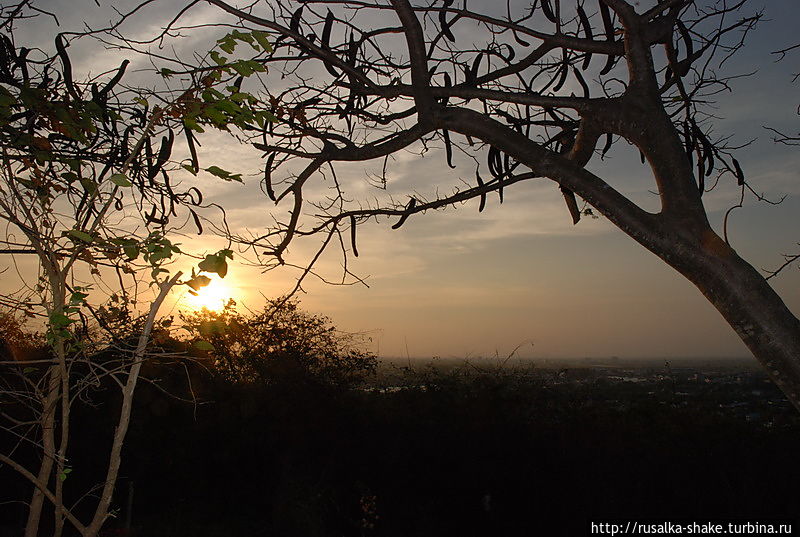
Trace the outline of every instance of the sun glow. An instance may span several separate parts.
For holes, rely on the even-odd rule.
[[[213,311],[220,311],[229,299],[236,299],[237,291],[225,281],[217,277],[212,277],[209,285],[199,289],[196,295],[192,295],[189,291],[185,294],[183,301],[186,305],[194,309],[199,310],[204,308]]]

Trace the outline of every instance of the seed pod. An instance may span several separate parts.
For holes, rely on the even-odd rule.
[[[503,58],[506,61],[510,63],[514,60],[516,54],[514,48],[507,44],[503,45],[508,48],[508,56]]]
[[[564,63],[559,69],[558,80],[556,84],[553,88],[553,91],[556,92],[560,90],[563,86],[566,80],[568,72],[568,64]]]
[[[277,200],[272,184],[271,180],[272,170],[272,165],[274,161],[276,154],[274,152],[269,155],[265,167],[265,171],[264,186],[267,194],[271,201],[276,202]]]
[[[330,50],[330,37],[334,18],[332,12],[328,9],[323,29],[321,40],[321,47],[326,50]],[[338,76],[338,72],[329,61],[323,60],[326,69],[332,76]]]
[[[604,158],[607,153],[610,149],[613,143],[613,136],[611,133],[607,133],[606,136],[606,141],[601,153],[601,158]]]
[[[174,140],[174,133],[172,129],[169,129],[168,136],[162,137],[161,145],[160,147],[155,166],[150,172],[151,175],[149,179],[154,179],[155,175],[162,169],[164,165],[170,157]]]
[[[356,244],[356,219],[354,215],[350,215],[350,226],[351,244],[354,256],[357,257],[359,256]]]
[[[542,12],[549,21],[555,24],[559,22],[559,21],[554,12],[549,0],[542,0],[541,3]]]
[[[305,5],[301,5],[293,14],[290,21],[289,29],[293,32],[299,32],[299,25],[303,10]]]
[[[685,46],[687,58],[690,58],[693,54],[693,43],[690,35],[685,25],[680,20],[676,20],[676,26],[681,36]]]
[[[67,89],[71,96],[77,100],[80,100],[80,96],[74,84],[72,76],[72,69],[70,60],[66,51],[67,44],[66,46],[63,39],[63,34],[59,33],[55,39],[55,44],[57,53],[63,64],[63,73],[64,79]]]
[[[482,191],[480,194],[480,199],[479,212],[482,212],[484,210],[486,202],[486,193]],[[478,186],[479,188],[483,188],[485,184],[482,178],[476,169],[476,175]]]
[[[490,146],[488,154],[488,162],[489,170],[493,177],[497,177],[502,175],[502,163],[500,153],[498,149],[493,146]]]
[[[583,90],[584,98],[589,98],[589,88],[584,78],[578,69],[573,66],[572,71],[581,86]]]
[[[604,27],[604,30],[606,34],[606,39],[609,43],[614,41],[614,30],[612,17],[609,9],[602,0],[599,0],[599,8]],[[616,62],[616,58],[613,54],[609,54],[604,68],[601,70],[600,75],[608,74],[611,70]]]
[[[607,41],[614,41],[614,32],[612,16],[610,11],[608,7],[603,0],[599,0],[598,4],[600,13],[602,19]]]
[[[480,53],[474,60],[470,69],[467,82],[470,83],[474,83],[477,79],[479,68],[483,57],[483,53]]]
[[[580,23],[585,33],[585,37],[588,41],[593,39],[593,31],[590,22],[586,13],[581,4],[577,5],[577,11]],[[592,57],[592,53],[586,52],[584,58],[581,69],[585,70],[588,68]]]
[[[397,229],[401,227],[410,215],[412,211],[416,205],[416,199],[412,197],[408,203],[403,214],[398,222],[392,226],[392,229]]]
[[[737,159],[732,157],[732,162],[734,166],[737,179],[737,184],[740,186],[744,185],[745,179],[744,173]]]
[[[438,15],[439,21],[442,28],[442,32],[445,37],[451,42],[455,42],[455,37],[450,29],[451,23],[447,21],[446,13],[444,10],[440,10]],[[444,8],[448,8],[452,4],[454,0],[443,0]]]
[[[199,164],[198,157],[194,141],[194,137],[189,128],[184,125],[184,131],[187,139],[187,143],[189,148],[191,157],[192,167],[196,174],[199,169]]]
[[[126,69],[130,62],[129,60],[125,59],[121,64],[117,72],[114,76],[104,88],[100,90],[99,95],[102,100],[106,100],[105,99],[116,84],[120,81],[124,74]]]
[[[193,218],[195,224],[198,230],[198,235],[202,234],[203,232],[203,227],[201,223],[200,219],[196,212],[193,209],[189,208],[190,212]]]
[[[449,132],[446,128],[443,132],[443,137],[445,144],[446,158],[448,166],[452,169],[457,168],[452,162],[452,158],[453,154],[451,141],[449,136]]]

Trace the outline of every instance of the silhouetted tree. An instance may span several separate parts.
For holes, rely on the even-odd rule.
[[[800,323],[760,273],[734,251],[727,237],[727,221],[721,236],[712,228],[702,198],[709,189],[722,184],[755,194],[725,139],[713,139],[708,104],[716,93],[730,87],[719,66],[740,48],[761,14],[745,12],[746,0],[577,1],[543,0],[518,6],[486,5],[484,10],[454,2],[356,1],[255,2],[241,8],[222,0],[207,0],[247,29],[275,33],[275,54],[257,56],[254,61],[282,78],[281,90],[267,91],[259,100],[283,121],[250,132],[252,144],[266,155],[263,191],[281,209],[285,204],[290,212],[260,235],[232,237],[251,248],[268,265],[282,265],[289,244],[304,237],[320,237],[320,250],[332,242],[341,244],[344,260],[356,254],[356,226],[375,218],[394,217],[397,229],[413,215],[477,199],[482,210],[490,193],[502,199],[517,182],[549,179],[560,189],[574,223],[586,212],[595,210],[698,287],[741,338],[794,405],[800,409]],[[474,184],[446,183],[446,173],[432,179],[431,192],[374,199],[352,184],[360,175],[336,173],[337,167],[373,160],[379,171],[368,179],[380,189],[393,188],[389,160],[401,151],[421,152],[441,147],[450,168],[469,160],[475,172]],[[633,145],[648,165],[662,206],[656,214],[643,209],[603,179],[598,161],[618,139]],[[170,75],[192,80],[208,72],[232,72],[230,56],[240,38],[232,34],[219,42],[223,51],[190,68],[184,61],[170,60]],[[179,16],[171,20],[156,38],[161,42],[193,28]],[[109,35],[121,49],[147,53],[140,43]]]

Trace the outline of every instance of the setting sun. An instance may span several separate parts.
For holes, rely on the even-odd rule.
[[[186,305],[199,310],[203,308],[214,311],[221,310],[227,301],[232,298],[236,299],[236,291],[225,281],[216,277],[212,277],[209,285],[199,289],[196,295],[192,295],[189,291],[184,296],[183,301]]]

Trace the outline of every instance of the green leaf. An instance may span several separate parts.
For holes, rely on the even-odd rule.
[[[114,174],[109,177],[109,180],[116,185],[120,187],[130,187],[133,185],[124,174],[118,174]]]
[[[175,72],[167,68],[162,68],[160,71],[161,76],[165,78],[168,78],[174,74],[175,74]]]
[[[64,468],[62,472],[59,476],[59,478],[62,482],[66,480],[68,476],[72,471],[72,469],[70,468]]]
[[[221,66],[226,64],[228,60],[227,59],[227,58],[221,55],[217,52],[215,51],[211,51],[210,54],[211,57],[214,62]]]
[[[203,133],[205,131],[198,123],[195,118],[185,117],[184,116],[183,121],[186,127],[197,132]]]
[[[203,271],[212,273],[216,273],[223,279],[227,273],[227,263],[224,255],[214,254],[205,255],[205,259],[198,264],[198,268]]]
[[[96,183],[90,179],[86,178],[82,178],[81,177],[80,182],[84,189],[90,194],[95,192],[97,187]]]
[[[236,41],[229,35],[228,35],[217,41],[220,49],[227,53],[233,53],[236,47]]]
[[[202,275],[198,275],[200,276],[195,276],[191,279],[185,283],[195,292],[204,287],[210,284],[212,278]]]
[[[191,173],[196,176],[198,172],[198,171],[194,166],[190,165],[183,164],[182,167]]]
[[[199,350],[208,351],[213,351],[215,350],[213,345],[209,342],[204,340],[199,340],[194,342],[194,347]]]
[[[204,169],[206,171],[217,177],[221,178],[226,181],[232,181],[243,182],[240,174],[234,174],[216,166],[211,166]]]
[[[52,313],[49,318],[51,327],[53,327],[56,331],[67,326],[75,321],[71,319],[62,313]]]
[[[93,242],[93,237],[88,233],[75,229],[71,229],[67,234],[71,237],[77,239],[82,242],[89,243]]]
[[[269,53],[273,52],[272,47],[267,38],[267,33],[258,31],[253,31],[252,35],[264,51]]]
[[[37,371],[38,370],[34,367],[27,367],[23,369],[23,373],[26,374],[32,373]]]

